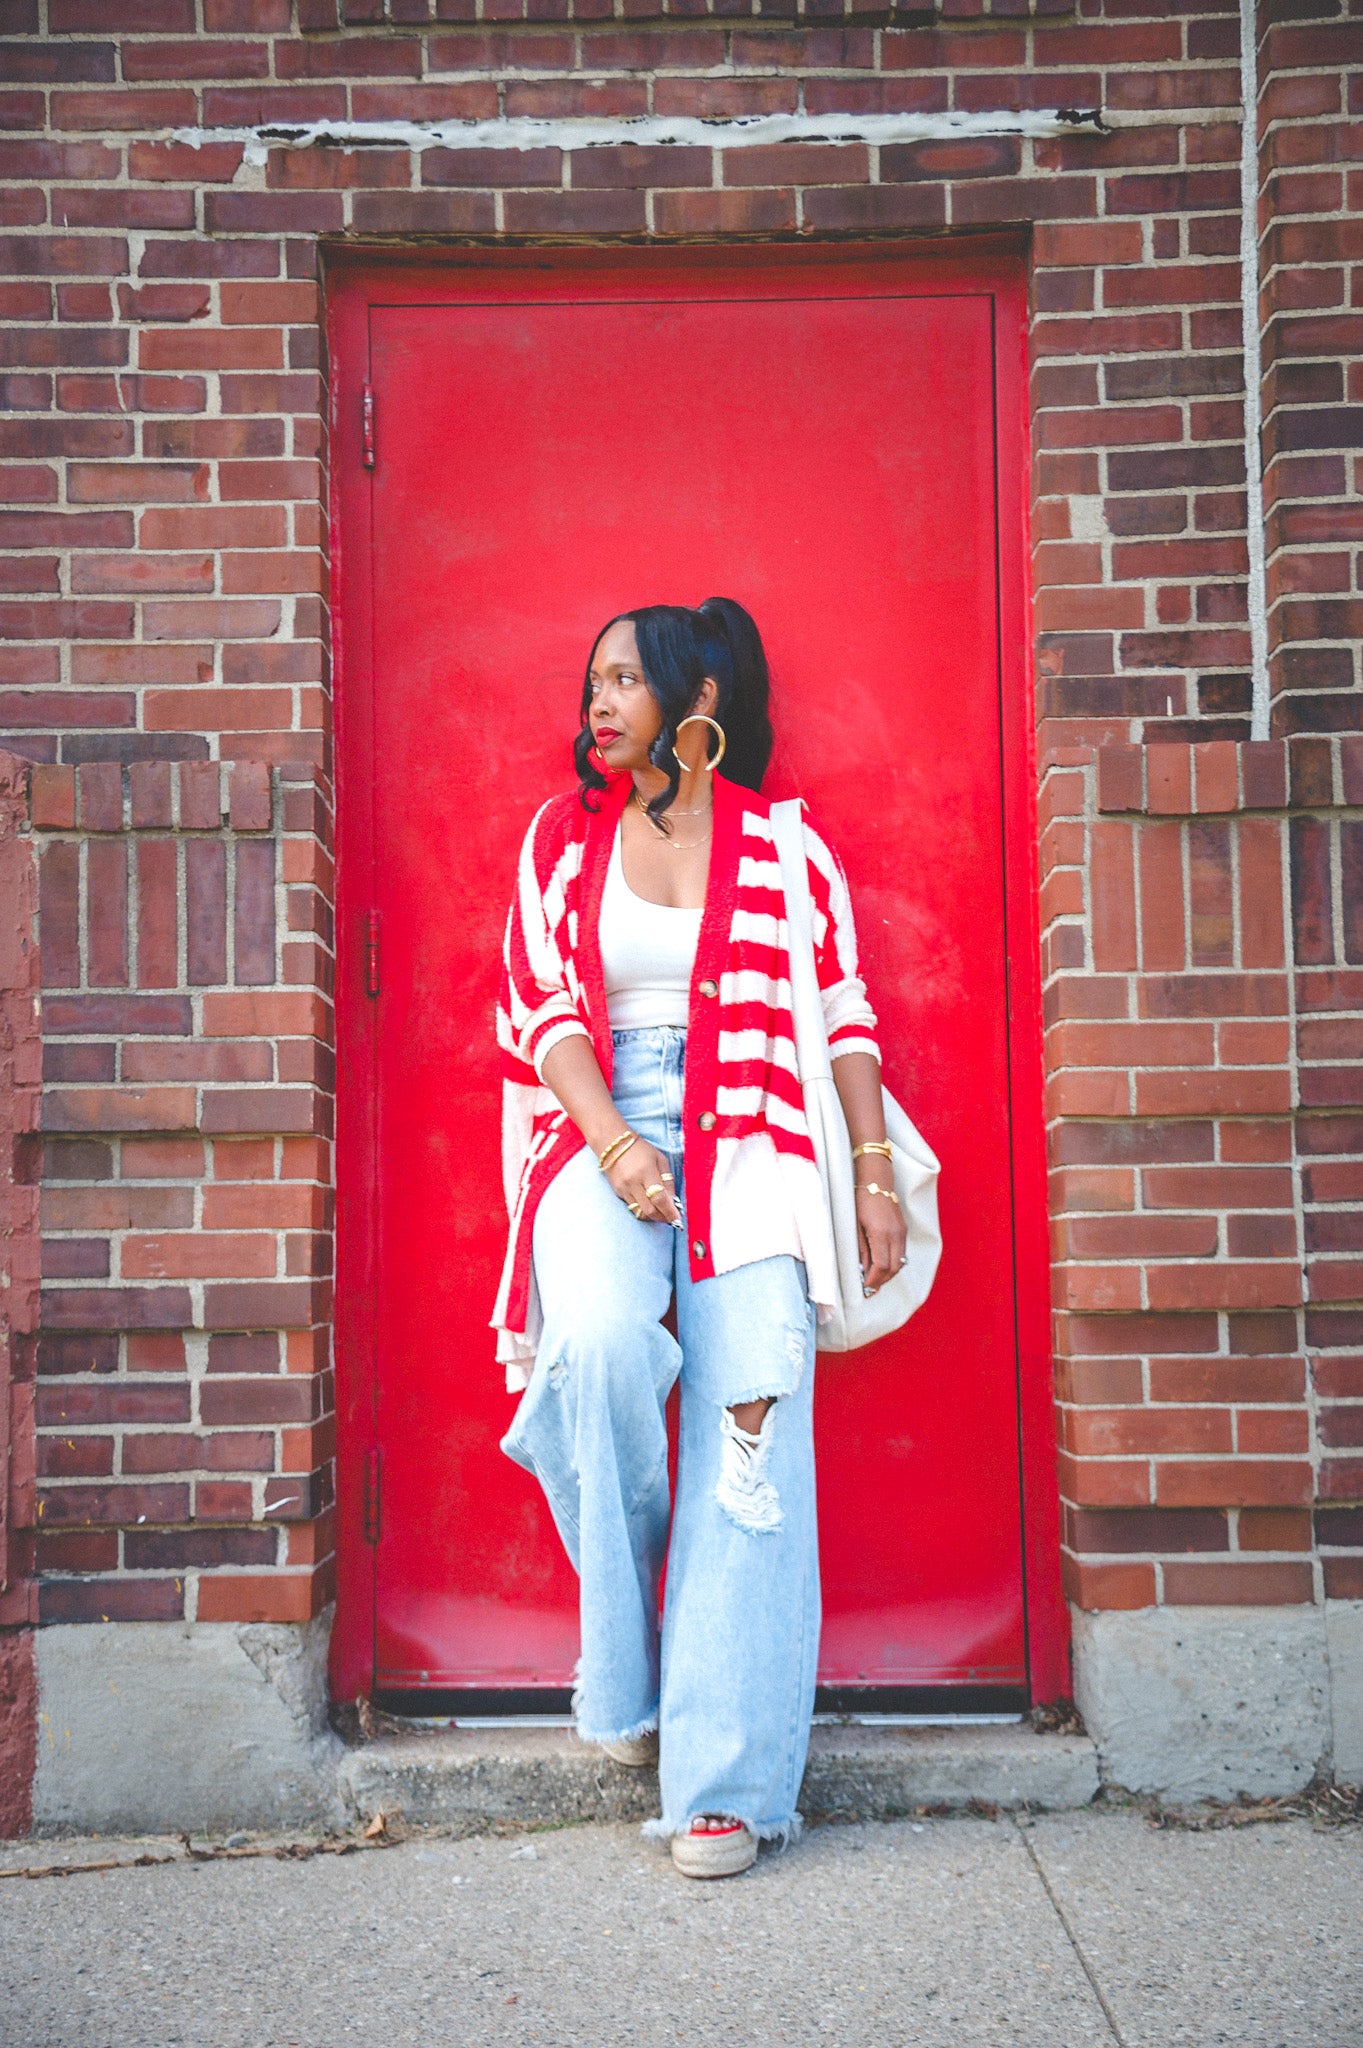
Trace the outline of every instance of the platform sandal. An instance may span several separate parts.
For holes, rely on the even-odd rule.
[[[659,1752],[658,1730],[652,1729],[638,1735],[600,1744],[601,1751],[613,1761],[628,1768],[644,1768],[657,1764]]]
[[[718,1878],[739,1874],[752,1866],[758,1854],[757,1836],[744,1823],[730,1816],[702,1816],[697,1817],[688,1832],[671,1837],[671,1855],[676,1868],[688,1877],[700,1879]],[[703,1820],[720,1820],[725,1824],[718,1828],[699,1826]]]

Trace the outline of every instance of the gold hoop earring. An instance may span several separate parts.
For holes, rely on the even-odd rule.
[[[692,714],[680,721],[677,730],[677,736],[688,725],[695,722],[705,723],[718,737],[720,747],[712,759],[708,755],[708,740],[705,766],[708,771],[713,772],[724,758],[727,744],[726,736],[722,727],[716,720],[703,714]],[[674,742],[673,752],[680,768],[685,770],[686,764],[681,761]]]

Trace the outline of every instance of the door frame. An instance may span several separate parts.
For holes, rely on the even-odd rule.
[[[1050,1333],[1050,1265],[1043,1086],[1036,746],[1031,631],[1027,261],[1025,243],[1009,236],[945,243],[691,245],[676,248],[468,247],[435,253],[350,249],[330,254],[326,279],[329,385],[332,680],[336,781],[336,992],[337,1069],[336,1198],[337,1605],[331,1640],[332,1696],[346,1701],[372,1689],[377,1555],[366,1533],[378,1486],[374,1319],[376,1296],[377,1005],[368,988],[375,859],[371,546],[373,469],[365,465],[363,391],[369,375],[370,307],[501,299],[553,301],[587,285],[592,295],[691,297],[702,280],[730,295],[778,297],[793,288],[921,295],[966,291],[993,299],[1004,878],[1022,1569],[1029,1689],[1034,1703],[1070,1696],[1069,1617],[1061,1586],[1059,1506]],[[376,460],[382,461],[382,416],[373,421]]]

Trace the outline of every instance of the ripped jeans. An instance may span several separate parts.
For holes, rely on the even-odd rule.
[[[705,1813],[733,1814],[764,1838],[793,1836],[813,1705],[820,1618],[813,1440],[814,1316],[797,1260],[774,1256],[697,1283],[689,1277],[685,1231],[633,1218],[585,1149],[560,1171],[541,1201],[534,1228],[534,1261],[545,1326],[534,1372],[501,1448],[539,1479],[580,1582],[581,1658],[573,1709],[583,1738],[603,1742],[659,1727],[662,1816],[647,1831],[671,1836]],[[658,1028],[615,1033],[614,1100],[631,1126],[667,1155],[683,1210],[682,1085],[685,1032]],[[675,1505],[670,1502],[664,1403],[681,1376],[680,1451]],[[736,1432],[730,1407],[775,1395],[756,1440]],[[675,1289],[678,1343],[661,1324]],[[666,1596],[660,1637],[657,1586],[666,1559]]]

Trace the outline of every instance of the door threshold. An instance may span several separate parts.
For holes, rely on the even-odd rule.
[[[1025,1717],[1020,1713],[944,1713],[816,1712],[813,1717],[814,1726],[910,1727],[971,1727],[989,1725],[1020,1725]]]
[[[957,1727],[1017,1725],[1025,1720],[1029,1706],[1025,1691],[1013,1686],[820,1686],[815,1696],[814,1726]],[[373,1707],[413,1728],[522,1729],[559,1730],[574,1726],[568,1690],[548,1687],[491,1689],[379,1688],[373,1695]]]
[[[492,1729],[523,1728],[545,1730],[570,1730],[575,1726],[571,1715],[529,1714],[510,1714],[506,1715],[456,1715],[443,1720],[433,1720],[415,1725],[443,1726],[467,1729]]]
[[[908,1727],[971,1727],[991,1725],[1020,1725],[1024,1718],[1021,1714],[978,1713],[898,1714],[816,1712],[812,1718],[813,1726]],[[540,1730],[570,1730],[575,1726],[571,1716],[544,1714],[473,1715],[422,1715],[406,1713],[396,1717],[412,1728],[490,1730],[520,1728]]]

